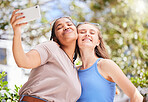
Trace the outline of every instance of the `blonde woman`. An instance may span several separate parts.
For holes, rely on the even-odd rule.
[[[77,26],[78,36],[78,40],[79,54],[81,58],[82,62],[82,66],[79,68],[78,73],[82,88],[82,92],[81,96],[77,102],[113,102],[116,90],[115,84],[116,85],[117,84],[123,91],[127,96],[129,96],[131,102],[142,102],[143,98],[141,94],[138,92],[136,88],[129,80],[124,74],[117,64],[110,59],[108,54],[106,51],[102,38],[100,31],[97,26],[94,25],[89,23],[84,23]]]

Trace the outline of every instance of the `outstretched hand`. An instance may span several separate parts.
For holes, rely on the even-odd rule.
[[[15,13],[20,10],[18,9],[16,10],[14,10],[11,17],[10,22],[10,23],[12,26],[14,33],[14,34],[17,33],[21,33],[21,28],[20,30],[21,26],[23,26],[27,24],[27,23],[28,22],[19,24],[18,23],[26,17],[21,15],[23,15],[23,13]],[[19,17],[17,16],[23,16],[21,17],[17,18]]]

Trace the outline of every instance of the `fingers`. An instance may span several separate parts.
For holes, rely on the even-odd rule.
[[[19,9],[15,9],[17,10],[14,10],[12,14],[11,18],[10,22],[11,21],[16,12],[20,10]]]
[[[24,14],[22,13],[18,13],[13,15],[12,16],[10,22],[11,24],[16,20],[18,16],[22,16]]]
[[[21,24],[18,24],[20,21],[22,21],[25,17],[23,16],[23,17],[19,17],[19,16],[22,16],[24,14],[20,12],[19,13],[15,13],[20,10],[19,9],[13,11],[12,15],[10,20],[10,23],[11,23],[12,27],[14,27],[16,26],[19,27],[20,26],[26,25],[27,23],[21,23]],[[19,18],[18,17],[19,17]]]
[[[15,21],[17,17],[23,15],[23,13],[15,13],[20,10],[19,9],[17,9],[13,11],[10,21],[11,24]]]
[[[27,21],[26,23],[16,24],[19,26],[23,26],[27,24]]]
[[[16,12],[20,10],[18,9],[17,9],[13,11],[12,15],[15,15]]]
[[[25,18],[25,16],[24,16],[22,17],[21,17],[17,19],[15,19],[12,23],[13,27],[14,26]]]

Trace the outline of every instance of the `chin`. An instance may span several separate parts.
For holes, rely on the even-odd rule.
[[[68,43],[72,43],[76,42],[77,38],[75,37],[69,37],[65,39],[64,42]]]
[[[66,36],[65,39],[72,40],[76,40],[77,38],[77,36],[71,35],[70,36]]]
[[[93,47],[90,43],[87,43],[80,45],[84,47],[89,47],[89,48]]]

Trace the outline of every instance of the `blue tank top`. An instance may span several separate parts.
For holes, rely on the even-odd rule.
[[[78,102],[113,102],[115,94],[115,90],[116,90],[115,86],[116,84],[105,79],[99,72],[97,66],[98,61],[103,58],[98,58],[96,62],[90,67],[86,69],[82,70],[79,69],[78,72],[79,78],[81,83],[82,91],[80,98],[76,101]]]

